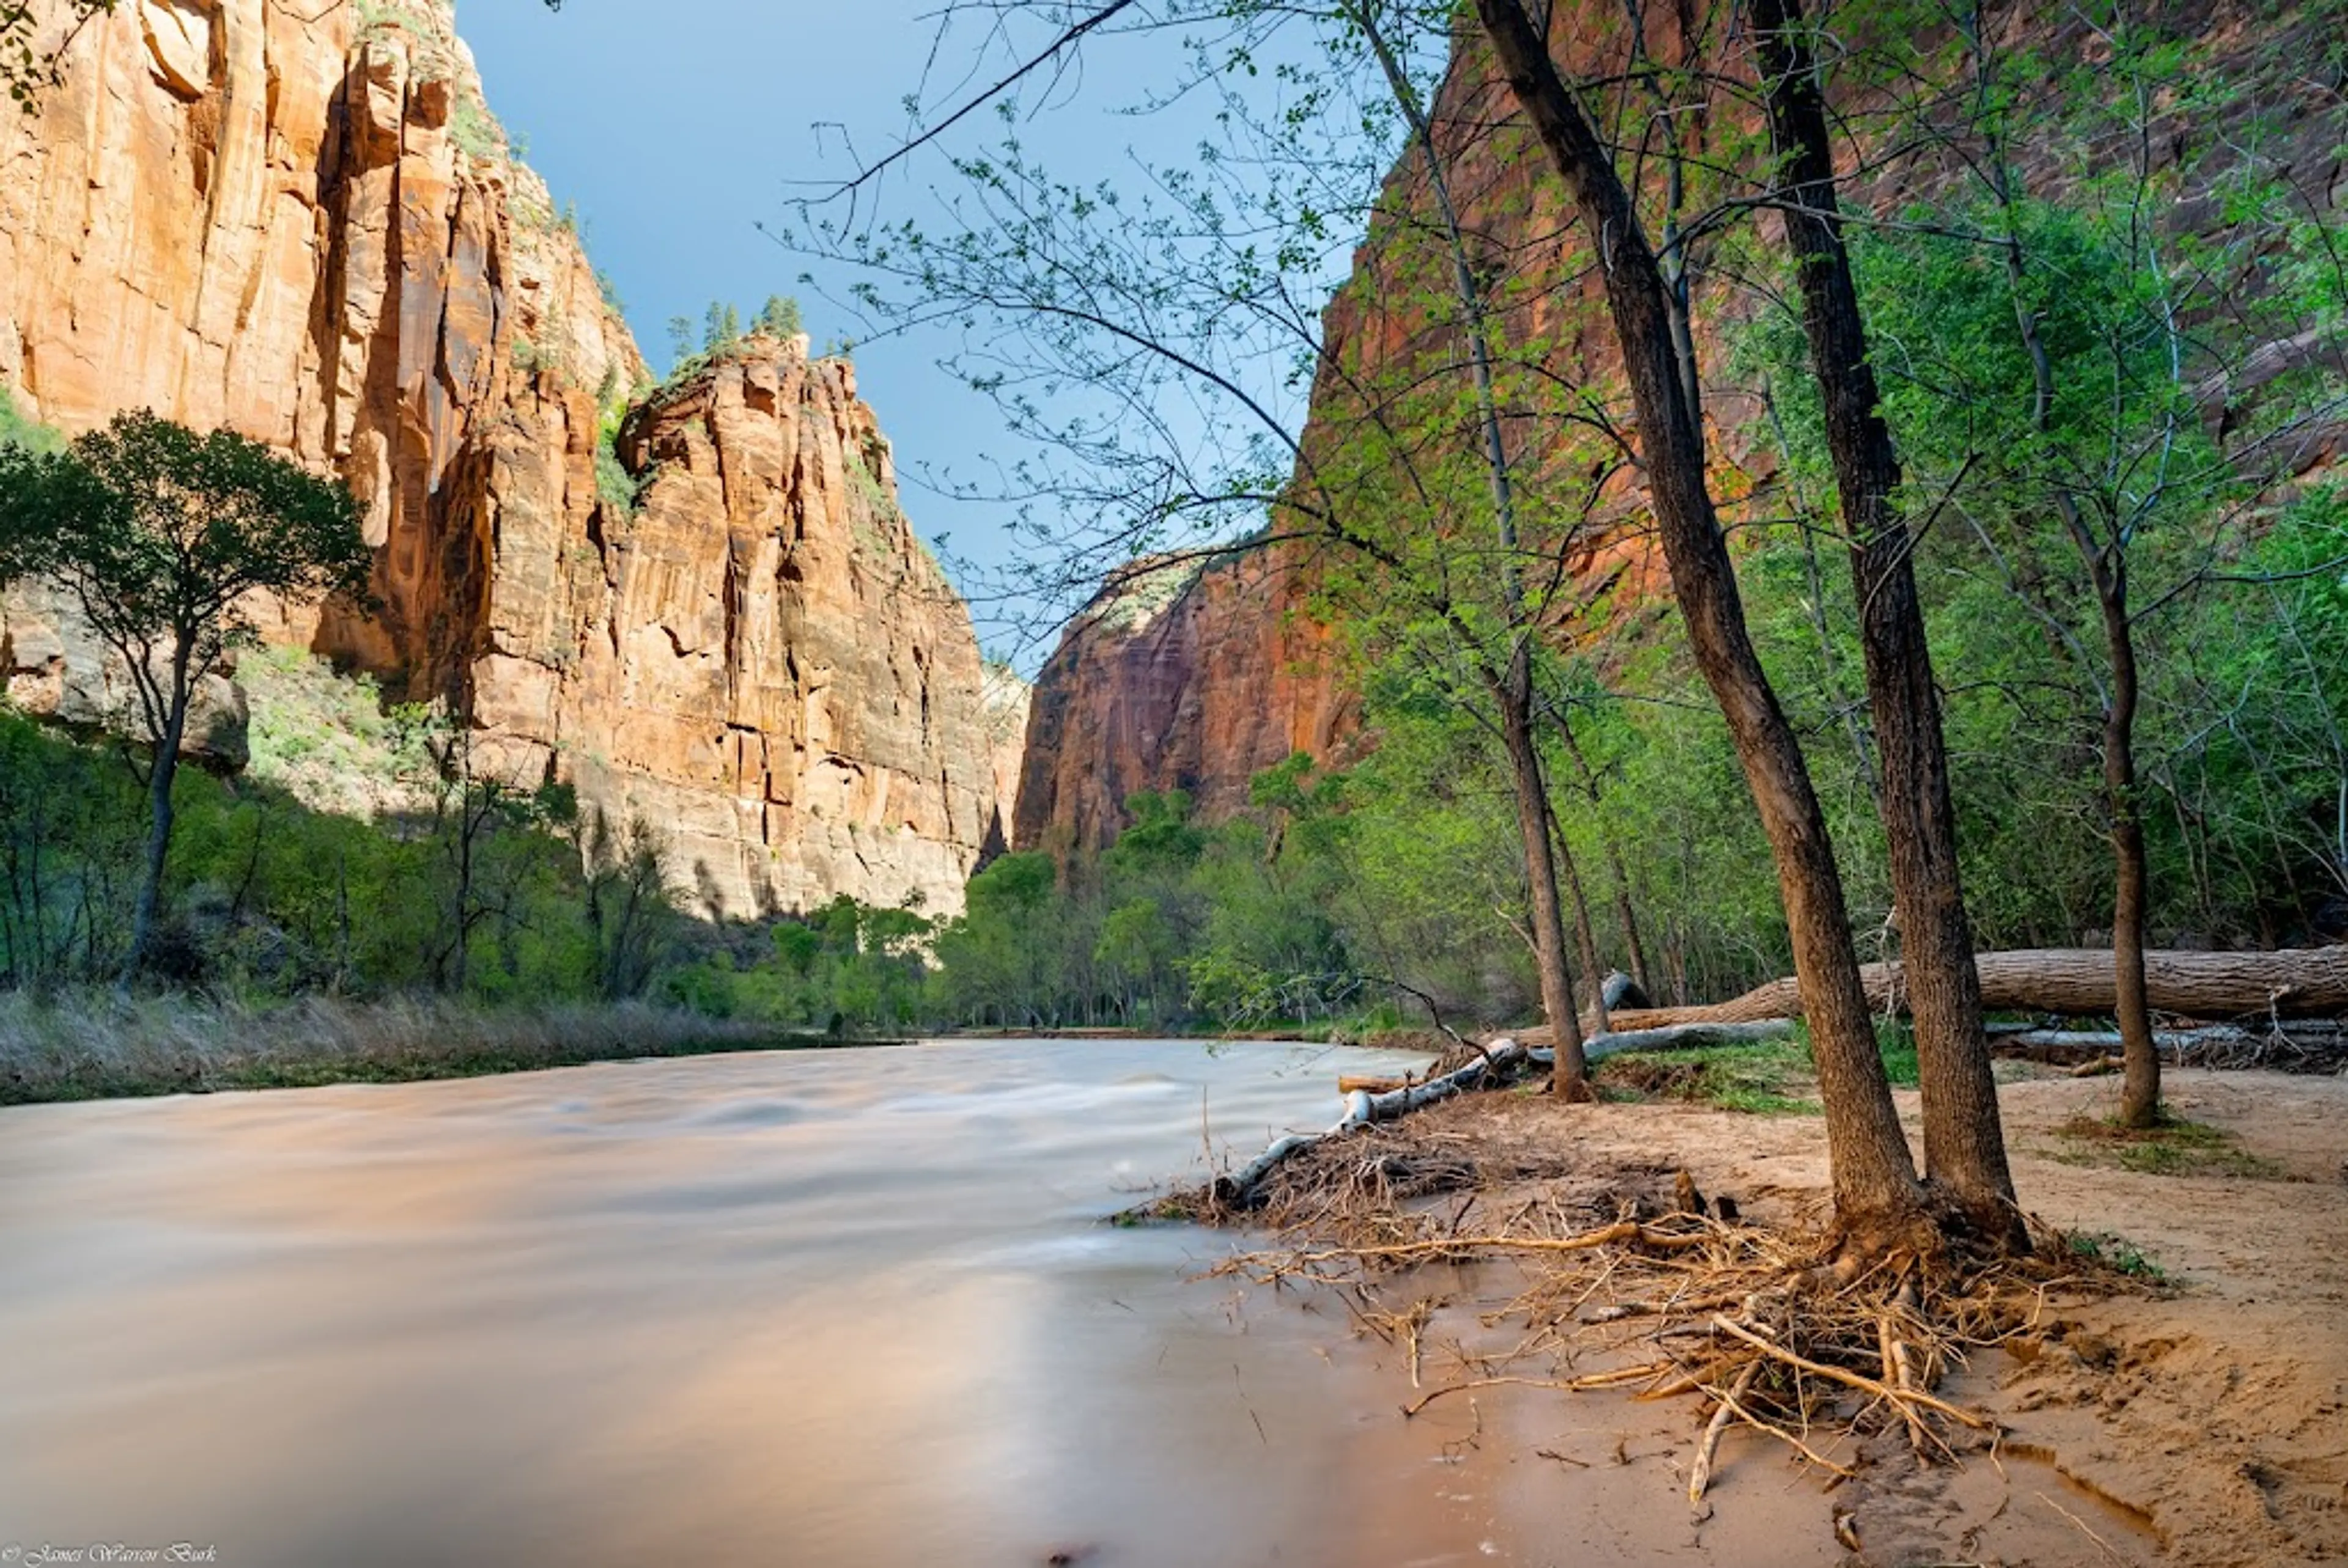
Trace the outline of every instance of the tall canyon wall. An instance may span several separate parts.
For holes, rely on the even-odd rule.
[[[1122,798],[1137,790],[1186,789],[1210,817],[1243,804],[1251,775],[1298,749],[1325,758],[1362,745],[1360,702],[1334,655],[1336,638],[1313,617],[1326,558],[1288,544],[1137,593],[1132,578],[1113,585],[1070,624],[1036,682],[1016,823],[1019,847],[1100,847],[1123,826]],[[1499,278],[1508,354],[1541,361],[1543,375],[1601,410],[1636,444],[1594,258],[1472,24],[1461,32],[1431,115],[1448,184],[1481,264]],[[2217,114],[2152,105],[2147,144],[2162,164],[2216,153],[2164,221],[2173,231],[2216,233],[2233,220],[2214,180],[2252,160],[2336,227],[2348,200],[2348,170],[2338,152],[2348,126],[2338,83],[2306,67],[2330,46],[2332,24],[2323,6],[2262,6],[2241,0],[2163,0],[2137,19],[2181,42],[2187,70],[2240,86]],[[1390,365],[1431,364],[1428,287],[1432,220],[1375,231],[1356,251],[1353,278],[1323,315],[1323,366],[1303,446],[1344,441],[1343,401]],[[1776,461],[1764,408],[1730,364],[1730,333],[1756,311],[1755,291],[1718,276],[1696,281],[1695,332],[1715,489],[1731,513],[1776,501]],[[1594,630],[1570,606],[1659,607],[1669,600],[1663,565],[1645,529],[1639,471],[1626,464],[1559,551],[1569,588],[1551,629],[1561,643]],[[1645,59],[1671,66],[1715,64],[1691,50],[1741,51],[1723,5],[1622,9],[1606,0],[1570,0],[1551,14],[1558,56],[1570,73],[1622,80],[1632,26],[1643,26]],[[2060,96],[2077,83],[2052,67],[2030,74],[2018,118],[2031,131],[2013,150],[2026,190],[2058,196],[2055,152],[2075,153]],[[2083,15],[2005,5],[1988,11],[1997,45],[2056,62],[2091,62],[2106,45]],[[1927,145],[1879,161],[1844,197],[1885,213],[1959,178]],[[1525,474],[1591,459],[1565,417],[1519,420],[1512,459]],[[1755,132],[1749,108],[1733,106],[1720,120],[1681,116],[1693,153]],[[1415,149],[1387,179],[1384,210],[1428,211],[1425,167]],[[2292,460],[2303,474],[2348,452],[2348,425],[2335,421],[2303,433]],[[2300,364],[2324,345],[2296,341],[2271,344],[2243,367],[2253,380]],[[2255,384],[2210,384],[2204,413],[2215,423]],[[1866,7],[1845,5],[1832,25],[1866,29]],[[1658,183],[1663,161],[1652,145],[1641,169]],[[1714,32],[1700,45],[1688,33],[1707,17]],[[1763,243],[1775,237],[1775,219],[1761,217]],[[1722,155],[1750,164],[1748,146]]]
[[[711,914],[802,907],[833,894],[951,908],[1000,815],[971,620],[898,512],[889,450],[846,365],[757,336],[627,419],[636,504],[598,494],[598,424],[648,381],[641,355],[546,187],[510,153],[444,0],[293,8],[267,0],[129,0],[83,29],[37,116],[0,115],[0,381],[24,413],[73,434],[132,406],[251,436],[353,486],[377,555],[375,607],[282,617],[271,633],[384,674],[408,697],[458,697],[470,711],[479,763],[515,783],[572,782],[587,805],[644,815],[670,838],[675,873]],[[105,672],[55,605],[35,591],[0,616],[0,661],[20,702],[72,711],[103,707]],[[60,36],[63,5],[48,0],[42,42]]]
[[[1136,792],[1185,792],[1203,816],[1219,819],[1246,805],[1251,776],[1298,752],[1331,756],[1359,731],[1358,702],[1340,680],[1329,633],[1307,612],[1307,568],[1299,554],[1275,550],[1231,558],[1202,568],[1196,563],[1143,564],[1125,573],[1074,621],[1035,682],[1014,819],[1014,843],[1022,849],[1097,847],[1113,839],[1125,823],[1124,802]]]

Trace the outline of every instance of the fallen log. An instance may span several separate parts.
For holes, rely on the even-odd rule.
[[[1638,1051],[1684,1050],[1748,1044],[1792,1036],[1796,1026],[1793,1019],[1773,1019],[1744,1023],[1696,1022],[1621,1030],[1590,1037],[1585,1043],[1585,1058],[1593,1062],[1612,1055]],[[1624,1013],[1616,1017],[1645,1016]]]
[[[1592,1064],[1612,1055],[1638,1051],[1685,1050],[1739,1045],[1790,1037],[1795,1030],[1794,1020],[1773,1020],[1744,1024],[1692,1023],[1661,1028],[1616,1031],[1590,1035],[1585,1040],[1585,1060]],[[1406,1078],[1341,1075],[1337,1083],[1341,1096],[1365,1091],[1375,1096],[1390,1094],[1414,1087],[1414,1081]],[[1535,1065],[1549,1066],[1553,1061],[1553,1051],[1544,1049],[1530,1051],[1526,1059]]]
[[[2254,952],[2158,951],[2146,954],[2148,1000],[2155,1010],[2196,1019],[2298,1019],[2348,1014],[2348,945],[2319,948]],[[2116,1004],[2112,954],[2102,949],[2034,949],[1982,953],[1977,958],[1984,1008],[2079,1017],[2110,1014]],[[1730,1000],[1707,1006],[1619,1011],[1612,1019],[1618,1030],[1637,1030],[1696,1023],[1743,1023],[1799,1017],[1801,1005],[1797,982],[1786,977]],[[1860,971],[1871,1005],[1879,1011],[1904,1010],[1900,965],[1869,964]],[[1546,1028],[1525,1031],[1522,1040],[1547,1043]]]
[[[2155,1045],[2166,1061],[2178,1066],[2235,1069],[2259,1068],[2303,1072],[2331,1072],[2348,1061],[2348,1036],[2335,1026],[2294,1024],[2265,1031],[2224,1025],[2199,1030],[2155,1031]],[[1993,1056],[2065,1066],[2085,1065],[2117,1057],[2125,1043],[2116,1031],[2067,1030],[2024,1027],[1993,1032],[1991,1042]]]
[[[2096,1054],[2120,1051],[2125,1039],[2116,1031],[2030,1029],[2004,1032],[1993,1039],[1993,1053],[2027,1060],[2060,1061],[2062,1053],[2085,1051]],[[2212,1029],[2188,1031],[2154,1031],[2155,1047],[2173,1059],[2183,1051],[2200,1047],[2248,1043],[2255,1038],[2247,1030],[2223,1026]]]

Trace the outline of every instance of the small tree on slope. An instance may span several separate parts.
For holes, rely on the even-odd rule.
[[[57,579],[72,592],[94,630],[124,664],[137,701],[133,717],[152,751],[145,778],[150,814],[148,848],[122,980],[135,979],[152,960],[173,824],[172,792],[193,694],[232,648],[254,639],[249,596],[263,591],[294,602],[365,592],[371,564],[354,499],[341,484],[310,474],[257,442],[225,431],[204,436],[144,411],[124,414],[57,454],[0,450],[0,581],[39,573]]]

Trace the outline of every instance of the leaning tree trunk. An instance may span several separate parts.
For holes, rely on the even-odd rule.
[[[1912,539],[1896,502],[1903,477],[1880,405],[1853,272],[1842,235],[1826,110],[1797,0],[1756,0],[1753,20],[1783,186],[1794,199],[1784,214],[1849,540],[1881,785],[1879,796],[1918,1050],[1926,1175],[1946,1186],[1984,1233],[2027,1245],[2006,1155],[1961,877],[1938,695],[1911,559]]]
[[[2149,874],[2135,774],[2132,738],[2140,687],[2127,602],[2125,559],[2115,549],[2096,572],[2096,585],[2106,632],[2111,681],[2111,705],[2105,723],[2103,771],[2115,861],[2113,944],[2116,1017],[2123,1040],[2124,1082],[2118,1121],[2128,1128],[2151,1128],[2159,1116],[2160,1063],[2150,1019],[2146,968],[2146,929]]]
[[[1578,1016],[1573,1002],[1547,792],[1533,732],[1529,646],[1522,639],[1498,692],[1503,737],[1511,765],[1513,790],[1530,896],[1530,909],[1543,1009],[1557,1045],[1551,1080],[1555,1093],[1572,1100],[1588,1099],[1587,1071]]]
[[[1849,1241],[1862,1248],[1906,1232],[1923,1209],[1923,1194],[1894,1108],[1863,989],[1833,846],[1799,745],[1750,641],[1728,551],[1706,484],[1696,418],[1679,380],[1666,293],[1656,259],[1612,159],[1566,87],[1519,0],[1477,0],[1478,12],[1512,88],[1565,182],[1586,231],[1600,250],[1609,305],[1629,376],[1652,505],[1694,655],[1724,714],[1775,857],[1825,1106],[1838,1222]]]
[[[173,660],[170,688],[166,696],[164,721],[150,763],[149,783],[150,821],[140,888],[135,904],[131,940],[118,983],[126,992],[151,963],[160,916],[161,897],[175,821],[173,790],[191,699],[186,653],[177,652]]]

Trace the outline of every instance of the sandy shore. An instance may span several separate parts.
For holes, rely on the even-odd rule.
[[[1733,1432],[1723,1448],[1706,1515],[1692,1517],[1684,1492],[1700,1414],[1694,1403],[1495,1384],[1438,1401],[1421,1419],[1456,1429],[1465,1462],[1495,1490],[1555,1493],[1560,1563],[1932,1564],[2177,1563],[2236,1568],[2348,1561],[2348,1079],[2177,1071],[2167,1086],[2172,1112],[2236,1136],[2213,1174],[2129,1171],[2065,1124],[2111,1110],[2115,1081],[2050,1077],[2007,1083],[2001,1096],[2024,1206],[2051,1226],[2106,1235],[2141,1254],[2164,1277],[2153,1290],[2058,1307],[2016,1348],[1982,1355],[1942,1391],[1995,1416],[2007,1430],[1997,1459],[1919,1469],[1896,1442],[1848,1440],[1831,1452],[1857,1476],[1828,1487],[1765,1440]],[[1519,1093],[1469,1096],[1413,1118],[1414,1136],[1435,1132],[1464,1152],[1539,1151],[1553,1169],[1488,1188],[1477,1200],[1488,1215],[1577,1188],[1606,1170],[1684,1166],[1706,1192],[1735,1194],[1750,1218],[1791,1219],[1820,1204],[1827,1184],[1822,1123],[1815,1116],[1763,1116],[1662,1103],[1564,1106]],[[1465,1382],[1524,1331],[1506,1311],[1528,1278],[1516,1264],[1481,1263],[1389,1276],[1379,1296],[1388,1309],[1428,1302],[1432,1318],[1419,1337],[1420,1390]],[[1510,1374],[1538,1380],[1556,1370],[1517,1358]],[[1900,1095],[1912,1140],[1918,1135],[1916,1095]],[[1377,1352],[1401,1375],[1412,1358],[1388,1345]]]

